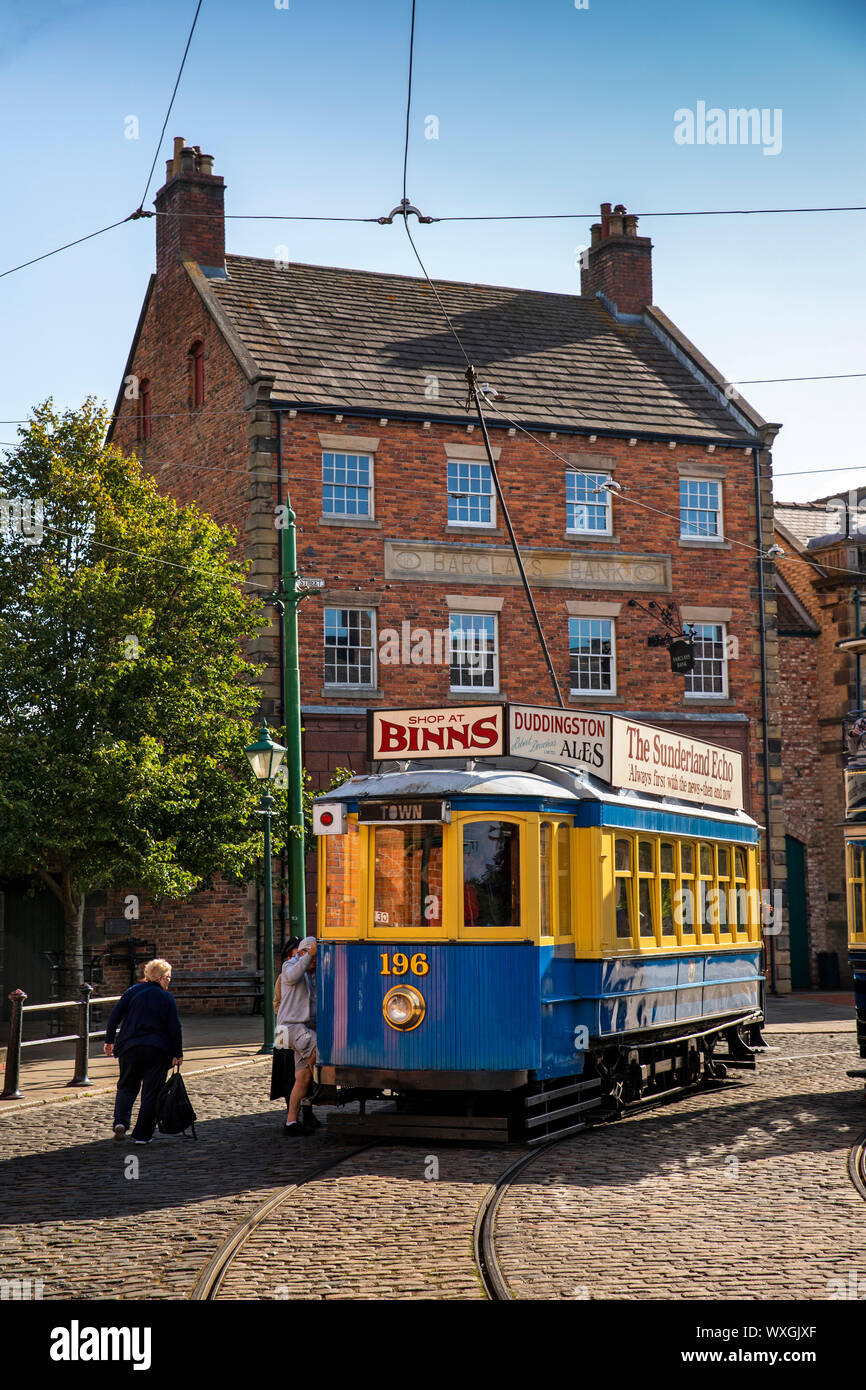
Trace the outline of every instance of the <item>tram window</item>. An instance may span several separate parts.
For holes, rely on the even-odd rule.
[[[614,857],[616,934],[619,939],[632,939],[633,932],[632,923],[631,885],[632,867],[632,841],[625,837],[617,837],[615,841]]]
[[[851,892],[851,919],[849,925],[849,934],[852,939],[866,937],[866,925],[864,925],[864,870],[866,870],[866,848],[861,843],[848,843],[848,875]]]
[[[663,936],[676,936],[674,917],[674,897],[676,886],[675,859],[675,845],[671,842],[662,841],[659,847],[661,887],[661,928]]]
[[[676,924],[681,928],[682,934],[693,934],[696,930],[696,901],[694,877],[694,846],[691,842],[681,841],[679,845],[680,875],[681,884],[678,908],[675,917]]]
[[[551,878],[552,828],[549,822],[542,822],[540,828],[540,855],[539,872],[540,912],[539,926],[541,935],[551,935]]]
[[[571,914],[570,851],[570,830],[568,825],[559,825],[556,831],[558,887],[558,935],[568,937],[572,933]]]
[[[718,911],[720,931],[727,934],[731,932],[729,886],[730,888],[730,851],[728,847],[719,845],[717,849],[718,879]]]
[[[463,827],[463,869],[464,925],[468,927],[519,927],[520,917],[519,827],[508,822],[484,821],[471,823]]]
[[[715,858],[713,844],[701,843],[698,847],[698,869],[699,877],[696,922],[700,924],[701,930],[708,934],[714,933],[718,925],[718,895],[715,877]]]
[[[654,938],[656,934],[656,920],[654,858],[654,842],[649,840],[638,840],[638,915],[640,936]]]
[[[360,925],[359,906],[359,838],[357,822],[349,821],[347,834],[322,836],[325,848],[325,894],[324,925],[326,933],[340,934],[358,931]]]
[[[739,932],[748,932],[749,924],[748,889],[748,880],[747,863],[745,851],[741,849],[733,849],[733,863],[734,879],[730,896],[731,906],[730,919]]]
[[[440,824],[376,828],[374,843],[375,865],[373,926],[400,930],[427,930],[439,928],[442,923],[442,862],[443,830]]]

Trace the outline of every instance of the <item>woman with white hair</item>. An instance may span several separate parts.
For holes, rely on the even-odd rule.
[[[170,1066],[180,1066],[182,1059],[182,1030],[176,1003],[168,988],[171,978],[171,966],[166,960],[157,958],[145,964],[144,979],[127,990],[114,1006],[106,1026],[104,1052],[108,1056],[117,1055],[120,1067],[114,1114],[114,1139],[121,1143],[131,1124],[132,1107],[141,1089],[141,1102],[132,1138],[137,1145],[151,1142],[156,1120],[156,1101]]]

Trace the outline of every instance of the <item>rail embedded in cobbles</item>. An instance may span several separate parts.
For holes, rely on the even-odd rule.
[[[795,1034],[780,1041],[785,1066],[768,1066],[720,1091],[705,1092],[564,1141],[539,1155],[505,1192],[495,1219],[496,1254],[510,1293],[519,1298],[828,1298],[851,1286],[850,1270],[866,1278],[857,1238],[864,1207],[846,1171],[847,1155],[864,1128],[861,1090],[845,1076],[845,1060],[834,1045],[826,1056],[815,1052],[816,1039]],[[159,1134],[148,1148],[132,1151],[111,1141],[111,1095],[7,1115],[0,1129],[4,1226],[0,1228],[0,1279],[43,1280],[42,1299],[99,1298],[186,1299],[219,1245],[267,1200],[342,1148],[321,1134],[289,1145],[281,1136],[281,1112],[266,1100],[267,1079],[261,1066],[192,1077],[190,1087],[201,1122],[199,1144]],[[258,1228],[228,1269],[218,1297],[260,1300],[378,1298],[484,1299],[472,1251],[472,1229],[481,1199],[519,1151],[376,1145],[309,1183],[299,1203],[289,1202]]]

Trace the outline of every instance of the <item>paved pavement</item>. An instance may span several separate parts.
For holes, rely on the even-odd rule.
[[[117,1083],[118,1061],[104,1056],[103,1040],[91,1041],[89,1076],[93,1085],[88,1088],[69,1088],[68,1084],[74,1074],[75,1043],[58,1043],[23,1049],[20,1086],[23,1100],[0,1100],[0,1125],[4,1113],[37,1102],[74,1100],[83,1093],[107,1089],[112,1091]],[[188,1016],[183,1019],[184,1045],[184,1072],[188,1075],[201,1070],[250,1060],[262,1045],[263,1021],[261,1017],[246,1014],[224,1017]],[[4,1062],[5,1048],[0,1053],[0,1067]]]
[[[321,1298],[483,1298],[472,1256],[471,1234],[479,1202],[517,1151],[378,1145],[356,1155],[324,1134],[288,1142],[281,1137],[282,1108],[268,1099],[269,1060],[254,1057],[190,1079],[200,1139],[158,1136],[146,1149],[114,1144],[110,1137],[112,1092],[70,1093],[69,1102],[0,1108],[0,1278],[43,1278],[43,1298],[185,1298],[218,1245],[263,1201],[327,1156],[346,1155],[338,1168],[292,1195],[232,1266],[221,1296],[248,1299]],[[846,1175],[847,1151],[866,1126],[862,1084],[844,1074],[858,1060],[847,1019],[827,1019],[828,1000],[810,1017],[835,1031],[817,1038],[805,1022],[797,1033],[770,1031],[771,1052],[761,1061],[757,1075],[743,1074],[732,1084],[576,1137],[539,1156],[505,1195],[497,1216],[496,1239],[503,1270],[516,1297],[538,1299],[630,1298],[820,1299],[866,1274],[863,1241],[866,1208]]]
[[[766,1002],[766,1032],[856,1032],[853,992],[798,991],[787,995],[768,996]]]

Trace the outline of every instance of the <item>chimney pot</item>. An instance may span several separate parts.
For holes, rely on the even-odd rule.
[[[187,256],[212,273],[225,274],[224,180],[213,173],[213,156],[198,154],[198,147],[186,145],[181,137],[174,139],[174,158],[167,162],[166,184],[156,194],[155,205],[159,215],[156,228],[157,276],[160,281],[173,274],[180,258]]]
[[[593,297],[600,292],[624,314],[640,314],[652,301],[651,240],[637,235],[637,215],[626,213],[625,205],[617,204],[611,212],[611,203],[601,203],[601,223],[591,226],[591,242],[586,265],[581,271],[581,296]]]

